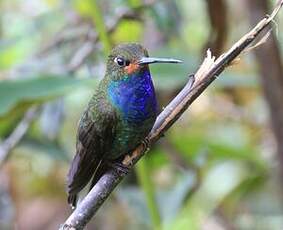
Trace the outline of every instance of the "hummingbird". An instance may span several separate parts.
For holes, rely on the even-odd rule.
[[[169,58],[159,58],[149,57],[147,50],[142,45],[135,43],[127,43],[118,45],[114,47],[107,59],[106,72],[104,77],[100,82],[94,94],[90,100],[80,119],[77,132],[76,153],[73,159],[68,173],[67,182],[68,203],[74,208],[90,190],[101,177],[109,165],[128,154],[139,144],[140,144],[149,133],[157,117],[158,109],[155,91],[149,68],[149,64],[158,63],[181,63],[180,60]]]

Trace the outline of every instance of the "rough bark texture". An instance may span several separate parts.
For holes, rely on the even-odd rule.
[[[275,28],[269,38],[260,48],[255,50],[255,54],[258,65],[262,87],[268,106],[269,106],[271,123],[275,138],[277,143],[278,157],[280,161],[281,167],[281,172],[283,176],[283,66],[277,39],[275,35],[274,36]],[[247,0],[250,18],[252,25],[254,25],[257,21],[268,13],[268,0]]]

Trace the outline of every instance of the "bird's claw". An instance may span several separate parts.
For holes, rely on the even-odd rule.
[[[150,141],[149,138],[146,137],[142,142],[142,144],[145,150],[147,150],[148,149],[150,145]]]
[[[130,169],[131,168],[127,166],[120,162],[108,162],[108,165],[115,170],[118,174],[122,174],[127,175],[129,173]]]

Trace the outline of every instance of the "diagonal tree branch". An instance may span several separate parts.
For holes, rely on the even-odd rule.
[[[200,94],[216,79],[219,74],[223,72],[226,67],[234,60],[259,36],[263,29],[270,25],[276,15],[279,11],[283,4],[283,0],[280,0],[271,15],[264,18],[249,32],[245,35],[237,42],[225,53],[215,60],[210,51],[207,52],[207,56],[197,72],[194,78],[189,78],[188,82],[178,95],[174,98],[158,117],[153,128],[147,138],[148,145],[141,144],[129,155],[125,157],[122,163],[126,166],[130,168],[141,158],[150,147],[153,144],[174,124],[183,113]],[[114,169],[111,169],[105,173],[80,204],[69,217],[60,229],[73,229],[83,229],[89,221],[94,215],[114,189],[125,176],[125,173]]]

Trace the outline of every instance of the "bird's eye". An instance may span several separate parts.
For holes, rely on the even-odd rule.
[[[124,66],[125,64],[125,60],[124,59],[120,57],[116,57],[114,60],[114,62],[115,62],[120,66]]]
[[[120,57],[116,57],[114,60],[114,62],[116,62],[119,66],[123,67],[121,66],[127,66],[131,63],[130,62],[129,60],[126,60]]]

